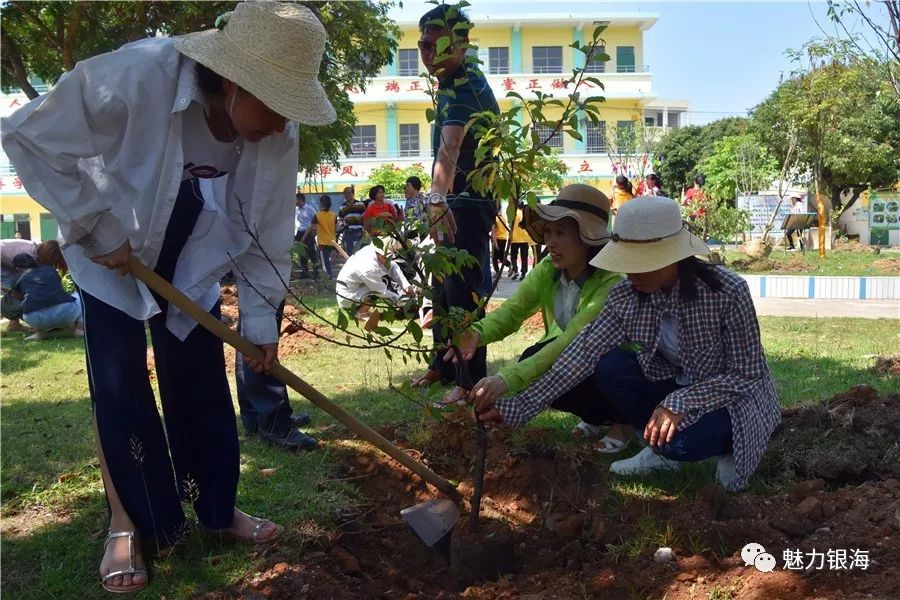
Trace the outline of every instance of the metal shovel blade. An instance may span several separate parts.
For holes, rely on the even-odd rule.
[[[452,530],[459,519],[461,514],[459,508],[454,502],[444,499],[432,499],[404,509],[399,513],[410,527],[428,547],[431,547]]]

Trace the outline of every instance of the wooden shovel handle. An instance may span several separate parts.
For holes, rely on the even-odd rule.
[[[331,415],[364,440],[368,442],[421,477],[451,499],[458,503],[461,499],[459,492],[451,483],[432,471],[422,463],[415,460],[394,444],[336,404],[309,384],[286,368],[277,361],[269,373],[276,378],[302,395],[315,405]],[[217,319],[170,284],[132,255],[129,260],[129,265],[132,275],[215,335],[247,357],[261,361],[264,353],[255,345]]]

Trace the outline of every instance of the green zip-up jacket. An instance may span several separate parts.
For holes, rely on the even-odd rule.
[[[622,280],[621,274],[595,269],[582,286],[578,309],[564,331],[556,322],[553,309],[559,281],[559,273],[549,256],[540,261],[526,276],[512,296],[472,326],[480,335],[480,345],[486,345],[503,339],[518,330],[528,318],[540,310],[544,319],[545,333],[540,342],[553,340],[532,356],[526,359],[503,367],[499,373],[511,392],[518,392],[527,388],[530,383],[547,371],[562,352],[583,328],[597,317],[604,305],[609,291]]]

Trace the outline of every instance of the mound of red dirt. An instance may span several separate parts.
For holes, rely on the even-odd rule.
[[[312,540],[313,550],[299,556],[274,554],[263,572],[237,585],[208,595],[212,598],[473,598],[477,599],[662,598],[685,600],[696,598],[787,599],[900,598],[900,582],[893,569],[900,558],[900,481],[873,473],[868,480],[843,486],[820,479],[799,481],[779,493],[761,495],[749,492],[729,494],[711,482],[695,494],[652,497],[610,493],[608,471],[587,444],[553,442],[545,430],[529,430],[523,442],[511,443],[505,429],[490,433],[480,533],[486,543],[499,536],[510,536],[512,572],[478,581],[461,581],[453,558],[445,550],[428,550],[398,517],[400,509],[437,495],[419,477],[378,453],[347,457],[345,476],[359,486],[366,500],[353,510],[334,515],[335,530]],[[459,489],[467,499],[472,492],[473,428],[468,422],[434,423],[426,446],[410,451],[444,476],[459,480]],[[835,397],[825,410],[858,410],[885,401],[861,387]],[[775,572],[765,573],[743,563],[740,550],[749,542],[760,544],[777,559]],[[675,557],[667,562],[653,560],[659,546],[671,547]],[[402,446],[407,444],[398,427],[382,430]],[[453,536],[467,539],[464,516]],[[784,568],[788,557],[794,556],[793,569]]]

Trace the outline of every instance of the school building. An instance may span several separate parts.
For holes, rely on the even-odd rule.
[[[651,12],[605,12],[600,4],[596,11],[560,14],[526,14],[516,17],[469,13],[475,25],[469,36],[502,109],[510,108],[512,100],[505,98],[507,91],[516,91],[526,98],[533,92],[569,94],[561,85],[575,67],[583,67],[604,84],[604,90],[584,89],[587,94],[605,96],[599,124],[579,120],[580,141],[560,134],[550,140],[568,169],[567,180],[588,182],[608,192],[614,173],[608,147],[607,130],[626,128],[639,121],[660,131],[689,124],[688,102],[664,100],[656,96],[652,83],[653,73],[644,56],[644,41],[659,17]],[[399,169],[419,163],[429,172],[432,164],[431,129],[425,114],[431,105],[421,73],[425,70],[418,53],[418,16],[400,21],[401,34],[395,58],[364,90],[348,90],[358,119],[349,156],[342,158],[338,166],[322,165],[315,183],[298,176],[298,184],[306,184],[309,190],[333,192],[355,183],[361,197],[372,169],[389,162]],[[5,155],[0,151],[0,237],[9,238],[19,231],[25,237],[38,241],[56,236],[56,220],[27,195]],[[568,46],[575,40],[586,44],[599,23],[608,25],[602,36],[610,61],[584,65],[585,54]],[[4,117],[28,101],[22,93],[4,95],[0,101],[0,116]],[[551,120],[555,115],[548,110],[546,116]]]
[[[688,124],[688,102],[660,100],[653,91],[651,66],[644,60],[644,40],[659,17],[652,12],[606,13],[601,6],[589,12],[558,14],[524,14],[518,17],[469,14],[474,24],[469,36],[502,111],[511,107],[513,100],[504,98],[512,90],[527,98],[534,90],[566,97],[569,92],[561,83],[571,75],[573,68],[582,68],[604,83],[604,90],[578,90],[591,95],[603,95],[607,100],[600,106],[601,122],[594,124],[582,118],[579,122],[580,141],[565,135],[554,136],[550,142],[568,168],[567,180],[588,182],[608,191],[614,176],[607,140],[607,131],[621,131],[639,121],[661,131]],[[364,186],[372,169],[390,162],[400,169],[419,163],[429,172],[432,164],[431,129],[425,111],[433,105],[420,75],[425,69],[417,50],[418,18],[400,21],[401,34],[394,60],[363,91],[348,89],[358,121],[351,144],[352,151],[337,167],[321,165],[318,180],[310,183],[309,189],[337,191],[348,185]],[[596,26],[602,23],[608,26],[602,35],[610,61],[585,64],[585,54],[568,46],[574,42],[588,43]],[[545,114],[549,120],[562,113],[561,107]]]

